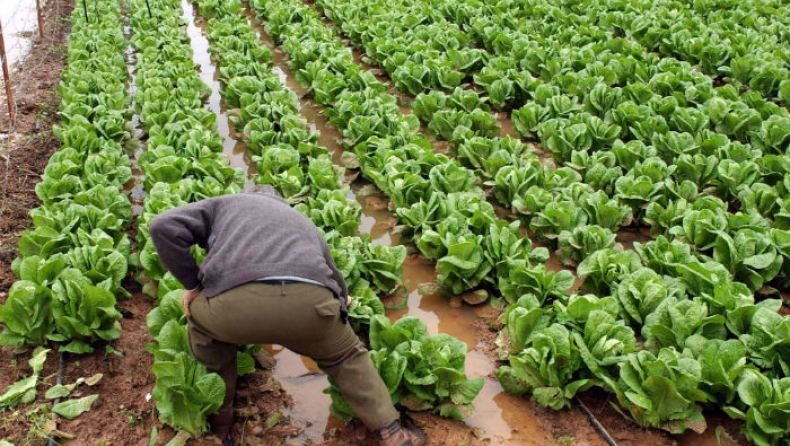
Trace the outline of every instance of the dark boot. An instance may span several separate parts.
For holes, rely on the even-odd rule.
[[[237,366],[235,358],[215,373],[218,373],[225,383],[226,389],[225,397],[222,405],[217,413],[209,417],[209,421],[211,428],[211,432],[220,438],[224,444],[233,444],[227,442],[233,422],[233,404],[235,395],[237,376]]]
[[[422,432],[415,426],[406,427],[402,426],[400,422],[396,420],[379,429],[376,434],[380,446],[424,446],[425,442],[425,438]]]

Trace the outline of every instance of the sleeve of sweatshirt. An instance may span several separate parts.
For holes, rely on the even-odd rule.
[[[187,290],[194,289],[201,285],[199,277],[199,268],[190,250],[191,246],[196,244],[205,247],[211,230],[211,201],[205,200],[169,210],[159,215],[152,220],[149,229],[150,235],[162,263],[182,284]]]
[[[341,298],[344,302],[345,297],[349,295],[346,283],[342,274],[338,269],[331,254],[331,251],[322,235],[318,232],[318,240],[321,245],[323,254],[326,262],[332,271],[332,276],[336,283],[340,286],[342,294]]]

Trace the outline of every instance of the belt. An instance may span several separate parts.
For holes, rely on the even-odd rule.
[[[267,279],[265,280],[256,280],[252,282],[273,285],[283,285],[301,283],[305,283],[293,280],[273,279]]]

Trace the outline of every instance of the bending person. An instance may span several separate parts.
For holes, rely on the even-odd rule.
[[[182,303],[187,314],[190,347],[196,359],[210,371],[218,373],[226,383],[226,395],[219,412],[209,420],[213,432],[229,444],[237,373],[236,364],[237,344],[278,344],[314,360],[323,371],[336,382],[349,405],[368,428],[376,432],[381,444],[387,446],[422,446],[425,439],[418,430],[401,427],[399,414],[392,404],[388,391],[364,347],[347,322],[347,309],[351,299],[341,273],[336,267],[323,236],[308,218],[292,208],[268,186],[262,192],[242,193],[203,200],[170,210],[156,217],[150,224],[150,234],[162,263],[185,287]],[[208,250],[204,260],[199,267],[190,250],[193,244]]]

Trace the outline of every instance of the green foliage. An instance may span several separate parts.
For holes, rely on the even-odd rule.
[[[718,339],[708,339],[700,335],[693,335],[686,339],[685,346],[700,363],[702,374],[702,381],[699,388],[708,394],[708,403],[717,407],[732,403],[736,395],[737,384],[742,374],[746,370],[746,347],[739,341],[735,339],[724,340]]]
[[[501,351],[501,359],[507,359],[509,355],[516,355],[526,348],[532,335],[545,329],[553,322],[553,314],[550,310],[543,308],[537,298],[531,294],[525,294],[507,308],[502,318],[505,324],[504,330],[501,331],[496,341],[497,345]]]
[[[586,367],[598,380],[598,385],[607,386],[616,372],[615,366],[621,362],[628,355],[634,352],[636,348],[636,340],[633,330],[625,325],[622,320],[617,320],[612,313],[599,309],[592,309],[588,315],[581,332],[575,330],[572,334],[575,344]],[[572,309],[572,305],[568,305],[569,313]]]
[[[393,403],[399,403],[413,410],[431,410],[439,415],[461,420],[474,413],[472,401],[483,387],[483,378],[467,379],[464,370],[464,365],[467,348],[466,344],[446,334],[428,335],[426,325],[417,318],[405,316],[392,324],[383,316],[373,316],[370,325],[370,355],[390,393]],[[329,392],[333,402],[333,411],[348,418],[353,415],[342,398],[336,385],[330,382]]]
[[[727,333],[725,327],[725,317],[721,315],[708,315],[708,307],[702,299],[686,300],[679,300],[674,295],[662,301],[651,313],[646,316],[642,330],[642,334],[648,345],[656,344],[662,347],[673,347],[680,349],[686,345],[686,340],[693,335],[700,335],[709,340],[725,340]]]
[[[747,421],[743,431],[748,439],[761,446],[767,446],[780,443],[790,432],[790,427],[787,407],[790,400],[790,378],[776,378],[772,379],[755,370],[745,369],[737,388],[739,400],[737,405],[725,407],[725,411],[733,418]]]
[[[90,410],[94,402],[99,398],[98,394],[88,396],[73,400],[67,400],[54,405],[52,408],[52,412],[66,419],[71,420],[77,417],[83,413]]]
[[[294,207],[309,217],[317,227],[325,231],[336,230],[342,235],[347,236],[357,235],[359,225],[359,221],[362,211],[361,206],[357,201],[346,198],[349,189],[321,189],[315,197],[310,196],[303,202]]]
[[[92,352],[93,348],[90,344],[100,340],[110,341],[116,339],[120,336],[120,325],[119,320],[122,316],[119,311],[115,309],[115,296],[106,289],[92,285],[90,280],[76,270],[69,270],[62,273],[60,279],[53,284],[52,291],[53,295],[52,312],[57,330],[56,334],[48,335],[49,339],[63,342],[70,341],[67,345],[60,346],[60,350],[75,353],[87,353]]]
[[[592,382],[587,379],[573,380],[572,378],[581,365],[581,358],[578,350],[571,337],[570,333],[563,325],[553,324],[544,329],[536,332],[529,339],[525,348],[516,355],[510,355],[510,366],[517,381],[521,381],[539,404],[557,410],[570,406],[570,401],[577,392],[585,390],[591,386]],[[497,377],[501,379],[513,379],[510,369],[504,367],[497,370]]]
[[[746,307],[740,311],[742,320],[737,324],[739,339],[746,347],[752,362],[764,370],[767,374],[778,377],[787,376],[790,372],[790,340],[786,335],[790,329],[790,318],[778,314],[775,308],[764,304],[759,306]]]
[[[194,436],[198,435],[206,429],[208,415],[217,411],[224,400],[225,388],[222,378],[215,374],[207,372],[205,368],[196,361],[190,352],[185,325],[180,324],[173,319],[162,326],[156,339],[157,343],[151,346],[155,359],[152,369],[157,379],[152,393],[156,401],[160,420],[185,431]]]
[[[685,292],[678,281],[666,276],[662,276],[647,268],[639,268],[621,276],[619,282],[613,292],[620,302],[623,309],[623,317],[628,321],[639,326],[645,323],[645,318],[649,315],[653,314],[664,301],[672,296],[683,296]]]
[[[605,295],[609,293],[615,283],[619,281],[623,275],[631,273],[642,267],[641,262],[637,254],[631,251],[618,252],[613,249],[602,249],[594,252],[581,262],[577,269],[577,273],[578,277],[584,280],[582,288],[600,295]]]
[[[605,228],[595,225],[587,225],[574,228],[570,230],[563,230],[558,237],[558,258],[565,266],[575,266],[580,261],[586,258],[591,253],[601,249],[613,248],[615,245],[615,234]]]
[[[0,397],[0,408],[4,409],[14,407],[20,404],[28,404],[34,402],[36,398],[36,388],[38,384],[38,379],[43,367],[47,354],[50,350],[41,348],[37,348],[33,353],[28,363],[32,369],[32,375],[8,386]]]
[[[32,346],[45,344],[48,337],[54,333],[55,325],[51,311],[52,303],[52,293],[50,289],[27,280],[21,280],[14,283],[11,288],[5,304],[0,305],[0,323],[4,324],[4,329],[0,336],[0,344],[7,346]]]
[[[618,402],[640,426],[659,428],[676,433],[682,432],[689,428],[700,433],[705,429],[705,420],[697,403],[705,401],[706,394],[698,388],[702,380],[701,366],[695,359],[681,356],[675,349],[664,348],[659,351],[657,356],[646,350],[629,354],[619,365],[620,369],[619,378],[616,383],[612,383]]]
[[[508,302],[512,303],[525,294],[534,294],[541,303],[565,296],[574,283],[574,276],[569,270],[563,270],[556,272],[549,270],[543,264],[532,265],[526,260],[510,260],[507,265],[507,275],[499,276],[499,289]]]

